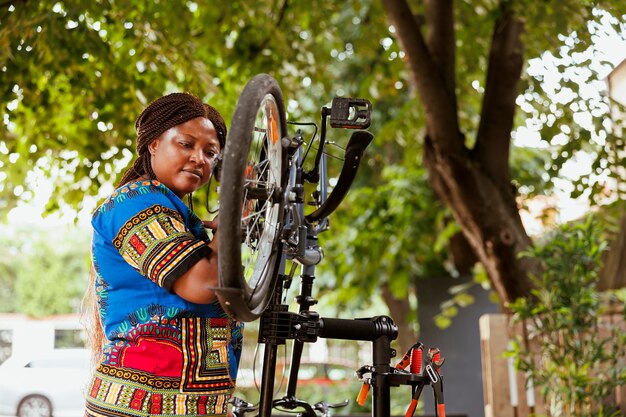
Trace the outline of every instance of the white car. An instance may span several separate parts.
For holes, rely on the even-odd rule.
[[[84,395],[89,379],[90,372],[89,359],[89,352],[84,349],[56,349],[51,351],[29,354],[15,354],[0,365],[0,414],[5,415],[23,417],[79,417],[84,415],[85,404]]]

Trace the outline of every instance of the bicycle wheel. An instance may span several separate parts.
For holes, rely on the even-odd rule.
[[[250,80],[239,97],[224,151],[220,189],[219,232],[218,250],[220,288],[218,294],[227,313],[238,320],[251,321],[257,318],[266,308],[273,292],[282,252],[280,237],[284,215],[284,189],[287,178],[287,158],[281,140],[286,131],[286,123],[282,93],[276,81],[270,75],[260,74]]]

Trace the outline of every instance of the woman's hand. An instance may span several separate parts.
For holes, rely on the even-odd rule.
[[[216,216],[214,219],[210,220],[202,220],[203,225],[204,227],[213,231],[216,232],[218,227],[218,219]]]
[[[203,220],[202,222],[204,227],[213,231],[213,237],[211,241],[208,246],[211,248],[214,254],[217,254],[218,248],[218,220],[216,216],[214,219],[210,220]]]

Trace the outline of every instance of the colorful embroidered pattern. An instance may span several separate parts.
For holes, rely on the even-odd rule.
[[[109,342],[104,346],[101,364],[95,373],[87,393],[86,416],[121,417],[226,415],[227,403],[234,386],[241,350],[241,324],[229,319],[217,301],[210,304],[191,303],[169,291],[174,281],[202,257],[210,253],[206,232],[199,218],[171,191],[157,181],[139,181],[120,188],[95,212],[92,221],[94,231],[92,243],[94,268],[96,273],[95,287],[103,326]]]
[[[90,273],[95,274],[94,286],[98,307],[99,314],[103,319],[106,315],[108,293],[107,295],[108,283],[102,279],[99,266],[95,258],[92,255],[92,263],[93,269]]]
[[[231,332],[231,319],[213,319],[189,318],[182,320],[181,330],[183,342],[183,372],[182,377],[183,391],[191,392],[216,393],[234,388],[234,383],[231,379],[229,373],[228,357]]]
[[[112,210],[117,204],[122,203],[127,199],[137,197],[141,195],[146,195],[153,192],[159,192],[167,195],[167,190],[163,187],[159,181],[153,180],[143,181],[133,182],[122,186],[116,190],[101,204],[97,210],[97,213],[103,213]]]
[[[177,211],[158,205],[153,205],[132,217],[118,232],[113,242],[114,246],[131,266],[158,285],[169,289],[174,279],[167,280],[170,273],[182,265],[186,265],[199,256],[203,256],[209,251],[205,242],[195,239],[185,226],[183,220]]]
[[[184,311],[168,311],[162,306],[152,305],[129,319],[132,324],[131,330],[123,335],[126,341],[118,343],[108,348],[105,363],[99,365],[89,388],[87,397],[87,414],[97,416],[198,415],[219,415],[226,413],[226,404],[234,388],[234,381],[230,379],[231,341],[232,329],[239,329],[240,323],[228,318],[180,317],[189,313]],[[179,316],[167,318],[172,314]]]
[[[100,365],[97,370],[87,392],[87,399],[86,416],[180,416],[227,415],[227,404],[230,394],[220,394],[210,395],[181,393],[178,389],[180,382],[173,381],[169,378],[157,377],[151,377],[142,373],[118,369]]]

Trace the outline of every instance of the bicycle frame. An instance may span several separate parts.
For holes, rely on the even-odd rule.
[[[318,408],[296,397],[297,380],[304,344],[317,341],[318,337],[332,339],[370,341],[373,345],[372,366],[364,366],[357,372],[362,377],[367,374],[372,376],[363,380],[373,387],[372,417],[390,417],[390,390],[391,386],[410,385],[413,391],[413,410],[424,385],[433,385],[439,404],[443,405],[442,381],[437,369],[444,361],[431,360],[428,364],[425,375],[397,370],[389,365],[396,352],[390,343],[397,338],[398,330],[391,318],[384,316],[361,319],[322,318],[310,308],[317,303],[312,293],[316,267],[322,260],[322,252],[318,242],[318,234],[328,228],[327,217],[338,206],[352,183],[363,152],[373,137],[367,132],[360,130],[353,133],[346,148],[346,156],[337,184],[332,192],[328,194],[328,181],[326,147],[326,123],[329,115],[332,127],[354,128],[367,127],[369,123],[369,106],[365,112],[361,107],[369,102],[357,99],[334,99],[333,104],[338,110],[322,108],[322,127],[313,170],[306,172],[304,166],[304,161],[308,153],[303,148],[305,142],[300,131],[284,145],[289,149],[289,172],[287,188],[284,192],[286,215],[281,237],[283,247],[278,274],[269,305],[260,317],[259,342],[265,344],[263,362],[259,408],[259,417],[270,417],[274,407],[280,406],[288,409],[303,408],[302,417],[316,417]],[[290,369],[285,396],[274,400],[274,383],[278,346],[285,344],[287,340],[293,340]],[[289,312],[289,306],[282,303],[282,293],[291,285],[295,268],[286,274],[287,261],[295,262],[301,269],[301,287],[296,300],[299,306],[297,312]],[[318,208],[312,213],[305,215],[304,182],[318,184],[319,197]],[[443,408],[438,412],[445,417]]]

